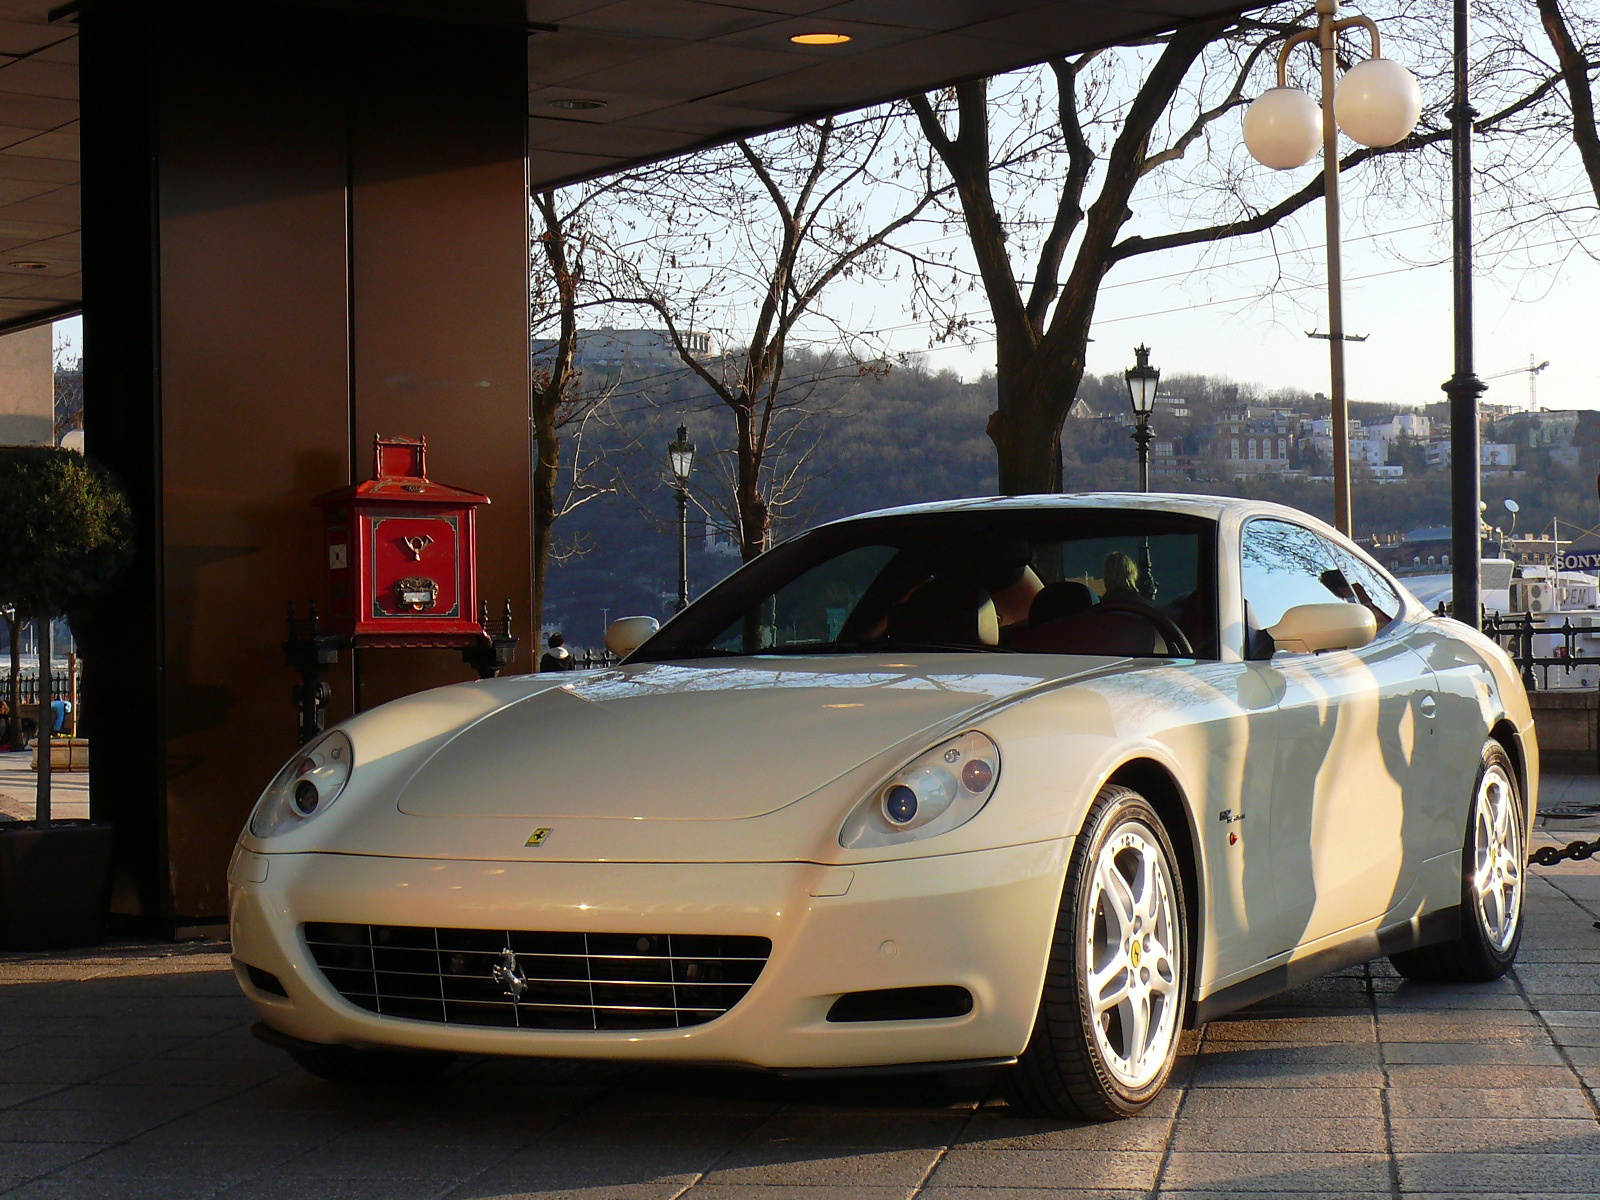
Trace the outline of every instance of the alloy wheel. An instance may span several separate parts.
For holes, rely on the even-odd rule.
[[[1522,897],[1525,858],[1522,829],[1514,799],[1514,787],[1501,764],[1490,763],[1479,780],[1474,822],[1472,892],[1483,935],[1497,953],[1504,953],[1516,935]]]
[[[1108,1070],[1125,1086],[1133,1090],[1151,1083],[1165,1068],[1177,1031],[1177,1019],[1181,1004],[1178,923],[1174,878],[1158,839],[1142,821],[1128,821],[1108,838],[1096,858],[1083,937],[1084,970],[1096,1044]]]

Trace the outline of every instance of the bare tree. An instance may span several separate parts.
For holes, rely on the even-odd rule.
[[[1280,5],[1241,18],[1200,21],[1144,43],[1050,61],[1042,71],[959,85],[945,93],[910,100],[928,143],[953,180],[980,287],[994,325],[999,401],[988,427],[998,453],[1002,492],[1057,492],[1063,487],[1059,434],[1084,372],[1087,342],[1101,286],[1114,266],[1142,255],[1266,233],[1324,194],[1321,173],[1274,200],[1264,170],[1246,162],[1232,123],[1270,72],[1284,36],[1315,18],[1308,5]],[[1434,0],[1393,0],[1414,40],[1407,64],[1426,78],[1448,72],[1447,23],[1422,21]],[[1342,171],[1447,144],[1450,129],[1440,103],[1426,110],[1417,131],[1393,147],[1357,149],[1341,157]],[[960,270],[942,278],[930,262],[919,277],[923,298],[946,332],[962,329]],[[1549,88],[1549,77],[1529,77],[1476,124],[1484,131],[1512,122]],[[1142,220],[1128,232],[1138,203]]]
[[[590,271],[611,253],[599,215],[608,189],[603,186],[575,189],[558,196],[547,189],[532,196],[536,218],[530,287],[533,334],[554,331],[533,361],[530,409],[534,448],[533,479],[533,629],[536,637],[542,625],[549,563],[560,555],[555,538],[555,522],[578,506],[609,489],[585,477],[582,449],[583,428],[609,393],[607,388],[585,388],[584,374],[576,364],[580,334],[578,312],[593,302]],[[563,431],[570,430],[573,453],[566,489],[561,488]]]
[[[727,480],[741,555],[747,560],[768,547],[775,513],[794,499],[809,444],[799,431],[814,415],[809,380],[794,387],[784,374],[788,352],[803,337],[817,337],[836,347],[828,372],[872,370],[862,334],[836,312],[819,304],[825,291],[842,282],[881,278],[891,269],[893,235],[919,218],[936,194],[922,173],[896,153],[895,134],[904,123],[889,110],[880,110],[811,122],[757,139],[743,139],[631,178],[628,187],[642,233],[630,250],[637,272],[633,303],[644,305],[661,320],[677,356],[710,393],[710,407],[726,410],[734,425]]]

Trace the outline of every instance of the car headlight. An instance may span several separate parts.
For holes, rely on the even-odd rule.
[[[983,733],[968,731],[921,754],[877,788],[851,812],[840,831],[839,842],[844,848],[868,848],[924,839],[952,830],[972,819],[991,797],[999,775],[1000,759],[997,745]]]
[[[249,820],[249,829],[254,836],[264,839],[282,833],[327,810],[339,796],[349,779],[353,765],[353,747],[347,735],[336,729],[303,748],[284,766],[262,794]]]

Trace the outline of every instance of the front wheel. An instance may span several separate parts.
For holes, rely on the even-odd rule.
[[[1029,1043],[1009,1077],[1009,1093],[1015,1106],[1043,1117],[1106,1120],[1134,1114],[1149,1104],[1167,1082],[1175,1061],[1187,988],[1186,921],[1184,897],[1172,845],[1157,814],[1136,791],[1109,785],[1097,796],[1075,845],[1059,912],[1039,1009]]]
[[[1514,963],[1521,938],[1526,861],[1525,814],[1512,762],[1501,744],[1492,740],[1485,744],[1469,811],[1463,854],[1461,893],[1461,931],[1453,941],[1394,954],[1390,961],[1401,975],[1418,981],[1485,982],[1502,977]]]

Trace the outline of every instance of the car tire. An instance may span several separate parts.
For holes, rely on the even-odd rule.
[[[1165,1086],[1175,1063],[1188,987],[1187,928],[1183,886],[1172,845],[1158,815],[1137,791],[1109,785],[1096,796],[1072,851],[1037,1014],[1028,1045],[1006,1080],[1012,1105],[1032,1115],[1074,1119],[1109,1120],[1131,1115],[1145,1108]]]
[[[345,1086],[404,1086],[432,1082],[456,1061],[454,1055],[444,1053],[362,1050],[340,1045],[312,1046],[291,1047],[287,1052],[298,1066],[319,1078]]]
[[[1390,955],[1390,961],[1402,976],[1416,981],[1485,982],[1503,977],[1515,961],[1522,932],[1526,866],[1526,812],[1510,756],[1498,742],[1491,740],[1484,747],[1469,809],[1462,861],[1460,933],[1451,941]]]

